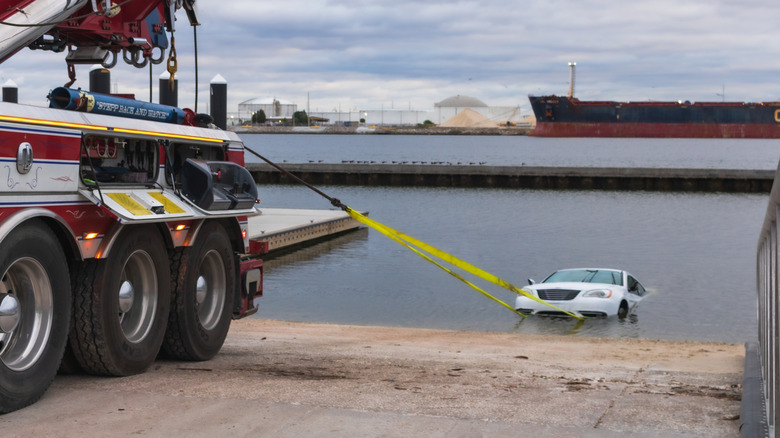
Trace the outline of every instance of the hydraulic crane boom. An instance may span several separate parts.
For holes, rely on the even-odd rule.
[[[176,10],[183,8],[187,14],[190,24],[194,26],[199,24],[194,0],[0,0],[0,63],[25,47],[60,52],[67,50],[66,60],[71,80],[75,80],[74,64],[99,64],[109,69],[116,64],[120,51],[125,62],[139,68],[146,66],[148,62],[159,64],[164,60],[169,44],[166,32],[170,32],[172,44]],[[171,45],[171,57],[175,57],[175,49]]]

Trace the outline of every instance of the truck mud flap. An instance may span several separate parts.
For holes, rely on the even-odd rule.
[[[242,260],[240,264],[241,286],[241,298],[234,312],[233,319],[239,319],[253,314],[258,311],[258,307],[254,305],[254,299],[263,296],[263,260],[259,259]]]

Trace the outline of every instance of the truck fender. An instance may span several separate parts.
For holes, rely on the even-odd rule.
[[[100,247],[95,256],[98,259],[104,259],[108,257],[114,244],[124,228],[128,226],[132,226],[137,224],[132,225],[115,222],[111,227],[102,240]],[[169,249],[173,247],[173,242],[170,231],[165,232],[160,228],[168,225],[165,223],[152,223],[148,225],[153,225],[160,231],[159,236],[163,241],[164,246]]]
[[[75,234],[67,222],[62,217],[47,209],[43,208],[27,208],[16,212],[4,219],[0,225],[0,242],[6,239],[10,232],[23,223],[31,219],[40,218],[44,219],[51,227],[57,236],[64,250],[67,255],[77,256],[79,259],[83,259]]]

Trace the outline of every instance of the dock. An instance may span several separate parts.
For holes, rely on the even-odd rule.
[[[280,163],[282,167],[310,184],[388,186],[475,187],[575,190],[629,190],[705,192],[770,193],[775,174],[774,170],[685,168],[605,167],[508,166],[495,166],[476,163],[436,164],[426,163],[361,163]],[[265,163],[249,163],[245,166],[252,174],[256,182],[261,184],[294,183],[292,179]]]
[[[284,208],[260,208],[261,215],[249,217],[249,231],[250,251],[251,255],[263,255],[284,249],[290,249],[359,228],[360,224],[341,210],[288,209]]]

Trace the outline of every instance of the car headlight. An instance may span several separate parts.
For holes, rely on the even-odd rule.
[[[611,297],[612,293],[612,291],[608,289],[593,289],[595,290],[590,290],[584,293],[583,296],[584,297],[609,298]]]

